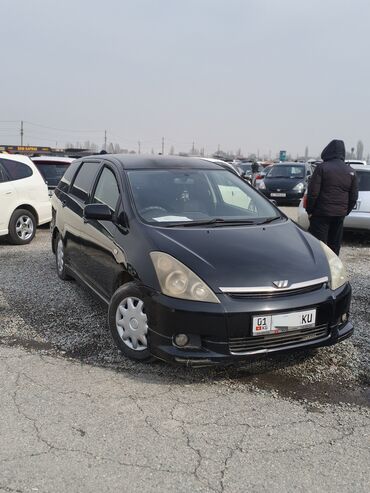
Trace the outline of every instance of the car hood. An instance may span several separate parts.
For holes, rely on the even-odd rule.
[[[271,178],[268,176],[264,177],[264,182],[267,188],[271,190],[281,189],[282,190],[290,190],[300,182],[304,182],[304,178]]]
[[[264,226],[250,226],[199,228],[156,228],[152,233],[156,250],[170,254],[188,267],[208,284],[215,292],[219,292],[221,287],[244,287],[273,286],[273,281],[286,280],[291,284],[321,278],[329,275],[328,264],[324,253],[318,241],[298,227],[292,221],[288,220],[281,223],[277,223]]]

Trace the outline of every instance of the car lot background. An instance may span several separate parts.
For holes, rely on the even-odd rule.
[[[347,235],[341,256],[346,263],[353,288],[352,319],[356,329],[352,338],[336,346],[292,355],[282,355],[247,363],[240,367],[196,369],[170,366],[161,362],[146,364],[134,363],[122,357],[111,340],[106,323],[106,307],[76,282],[63,283],[57,279],[48,229],[39,229],[36,238],[30,245],[19,247],[0,241],[0,346],[1,416],[0,491],[112,491],[119,488],[130,491],[223,491],[279,489],[317,491],[366,491],[369,481],[369,356],[370,238]],[[286,208],[287,213],[295,219],[296,208]]]

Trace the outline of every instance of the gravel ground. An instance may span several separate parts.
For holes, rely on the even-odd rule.
[[[170,366],[161,362],[146,364],[134,363],[122,357],[111,340],[106,323],[106,306],[90,294],[86,289],[75,282],[62,282],[57,278],[54,258],[50,248],[49,230],[40,228],[35,239],[29,246],[10,246],[2,239],[0,243],[0,344],[7,346],[21,346],[35,349],[43,353],[79,359],[88,364],[112,368],[121,372],[147,375],[154,374],[175,380],[209,382],[215,385],[225,384],[236,388],[248,386],[258,392],[275,392],[302,399],[316,400],[324,402],[341,401],[356,402],[362,404],[368,400],[370,346],[368,337],[370,322],[368,311],[368,301],[370,297],[370,238],[347,237],[341,255],[345,262],[353,287],[352,320],[355,326],[355,335],[348,340],[333,347],[301,352],[294,355],[281,355],[250,362],[238,367],[193,369]]]

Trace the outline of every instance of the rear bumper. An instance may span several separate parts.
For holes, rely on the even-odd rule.
[[[353,326],[349,321],[341,322],[342,314],[348,314],[351,296],[351,289],[349,283],[335,292],[323,287],[315,291],[298,295],[280,296],[275,299],[238,299],[225,295],[219,295],[221,304],[199,303],[173,299],[158,293],[148,293],[146,304],[150,330],[149,335],[150,348],[153,355],[160,359],[189,365],[230,364],[272,353],[332,345],[345,339],[353,333]],[[258,314],[271,314],[313,308],[317,310],[316,328],[289,332],[283,334],[264,336],[253,336],[251,332],[252,317]],[[178,334],[186,334],[189,338],[189,346],[182,348],[175,346],[174,337]]]
[[[37,209],[38,219],[39,219],[38,224],[39,225],[45,224],[50,222],[52,217],[51,204],[49,199],[48,198],[47,202],[43,202],[39,204],[38,205],[36,211]]]

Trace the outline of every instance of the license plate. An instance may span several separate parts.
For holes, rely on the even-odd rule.
[[[286,193],[271,193],[270,196],[273,197],[286,197]]]
[[[253,317],[253,335],[277,334],[306,328],[314,327],[316,322],[316,309],[286,313],[274,315],[258,315]]]

